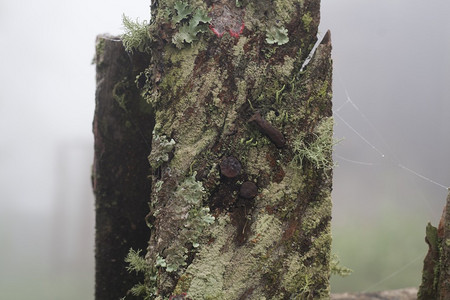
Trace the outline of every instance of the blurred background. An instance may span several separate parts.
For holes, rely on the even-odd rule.
[[[334,158],[337,164],[334,175],[333,250],[340,258],[342,264],[354,270],[353,275],[345,278],[332,277],[332,291],[368,291],[419,286],[423,259],[427,250],[423,237],[428,220],[437,226],[450,185],[450,50],[450,3],[445,0],[322,0],[322,19],[320,35],[331,29],[333,42],[335,137],[343,140],[335,148]],[[76,1],[28,0],[18,1],[0,0],[0,299],[94,299],[94,201],[90,184],[90,170],[93,158],[93,138],[91,128],[94,109],[95,81],[95,68],[91,63],[94,53],[96,35],[102,33],[119,34],[123,32],[121,21],[123,12],[132,18],[149,19],[149,1],[87,0]]]

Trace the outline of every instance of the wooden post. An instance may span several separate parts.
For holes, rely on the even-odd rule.
[[[443,300],[450,299],[450,194],[449,192],[441,219],[437,228],[433,226],[429,223],[426,228],[426,235],[425,240],[429,247],[429,250],[424,260],[424,265],[422,278],[422,282],[418,294],[418,300],[435,299],[439,299]]]
[[[95,241],[96,273],[95,296],[97,300],[103,300],[118,299],[126,295],[128,289],[136,282],[136,275],[128,273],[124,259],[131,247],[145,248],[148,240],[148,228],[145,223],[144,219],[149,210],[148,204],[151,190],[148,178],[149,168],[147,160],[151,142],[151,132],[154,122],[149,111],[142,110],[139,106],[140,96],[136,89],[131,85],[127,85],[127,79],[132,77],[133,71],[133,64],[120,39],[108,36],[99,36],[96,42],[97,48],[95,61],[97,70],[96,106],[93,127],[95,139],[95,155],[92,178],[94,191],[96,199],[96,237]]]
[[[117,85],[124,73],[114,78],[107,90],[120,91],[115,100],[123,107],[123,93],[142,97],[154,113],[155,123],[141,131],[152,140],[150,153],[144,144],[134,156],[133,162],[149,154],[148,161],[124,168],[120,160],[114,161],[104,169],[116,176],[116,181],[105,182],[105,190],[111,189],[119,180],[117,172],[126,168],[144,187],[146,175],[151,174],[151,191],[132,202],[120,202],[116,211],[105,210],[97,219],[97,226],[107,226],[133,211],[121,224],[142,222],[143,204],[151,194],[147,221],[151,228],[150,239],[144,238],[133,246],[135,250],[146,248],[145,260],[132,250],[128,255],[129,268],[144,273],[144,282],[136,278],[131,294],[147,299],[318,299],[329,297],[331,232],[332,138],[333,123],[331,106],[332,80],[331,40],[329,31],[319,43],[317,37],[320,14],[320,0],[199,0],[152,0],[152,20],[147,28],[128,22],[128,31],[123,37],[125,48],[137,58],[133,64],[120,53],[117,70],[131,75]],[[128,140],[126,122],[114,121],[109,133],[119,141],[116,145],[136,152],[134,144],[143,140]],[[101,257],[99,249],[107,249],[111,243],[105,245],[98,234],[97,257]],[[124,183],[120,200],[135,190]],[[108,227],[113,235],[117,232],[122,238],[131,233]],[[93,124],[97,136],[101,127],[99,120]],[[152,171],[144,174],[149,163]],[[101,176],[97,176],[96,191]],[[121,278],[125,273],[113,274]],[[97,57],[97,67],[102,63]],[[105,46],[104,58],[108,57]]]

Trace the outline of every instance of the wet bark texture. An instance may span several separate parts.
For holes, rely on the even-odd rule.
[[[129,287],[136,282],[136,275],[126,272],[124,259],[131,247],[145,248],[147,244],[148,230],[144,220],[148,210],[148,204],[150,192],[150,183],[147,178],[149,171],[147,156],[150,150],[151,132],[154,122],[147,111],[140,109],[138,105],[140,96],[134,87],[126,87],[121,83],[133,73],[133,65],[119,38],[100,35],[97,39],[96,67],[97,75],[96,106],[93,127],[95,139],[95,157],[93,167],[92,181],[96,200],[96,238],[95,242],[96,272],[95,299],[118,299],[126,294]],[[134,101],[126,102],[119,99],[124,99],[125,95]]]
[[[426,235],[425,240],[429,247],[428,252],[424,260],[424,265],[422,277],[422,283],[419,290],[418,297],[419,300],[432,299],[450,299],[450,193],[447,198],[441,219],[437,228],[433,226],[429,223],[426,228]]]
[[[131,48],[128,57],[122,50],[108,53],[111,41],[97,48],[98,95],[94,130],[96,137],[96,154],[94,181],[97,199],[97,299],[113,299],[127,295],[123,289],[131,280],[122,263],[130,246],[146,250],[143,282],[137,277],[131,293],[147,299],[320,299],[329,297],[330,255],[331,240],[332,132],[333,125],[331,103],[332,69],[330,32],[318,43],[317,36],[320,14],[320,0],[223,0],[153,1],[148,40],[138,44],[146,47]],[[101,93],[111,106],[102,112]],[[151,229],[146,236],[143,222],[145,214]],[[103,76],[111,77],[109,85],[102,81]],[[106,161],[106,151],[112,151],[111,159]],[[149,174],[151,178],[151,192],[146,178]],[[109,288],[118,290],[105,296]],[[145,141],[151,140],[151,152]],[[146,206],[150,196],[150,210]]]

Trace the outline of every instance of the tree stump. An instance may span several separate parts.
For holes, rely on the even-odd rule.
[[[331,210],[333,124],[331,104],[332,70],[330,32],[317,44],[317,33],[320,17],[320,0],[214,0],[196,1],[153,0],[150,25],[128,22],[128,31],[123,37],[124,44],[131,57],[128,76],[116,79],[120,93],[118,103],[125,107],[145,107],[140,100],[144,99],[150,112],[143,135],[152,141],[147,163],[141,162],[141,154],[135,170],[144,170],[150,164],[151,188],[150,207],[146,219],[150,229],[145,259],[134,250],[125,258],[130,264],[128,268],[143,273],[145,281],[136,284],[129,293],[148,299],[316,299],[329,298],[331,231],[330,233]],[[118,203],[138,213],[134,221],[138,223],[147,198],[143,196],[137,203]],[[136,171],[144,187],[147,174]],[[133,245],[134,249],[142,249],[142,240]],[[133,141],[123,140],[131,148]],[[133,96],[136,88],[140,97]]]

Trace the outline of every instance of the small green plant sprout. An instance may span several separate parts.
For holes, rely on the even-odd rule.
[[[172,139],[169,140],[165,135],[160,136],[153,133],[152,146],[152,150],[149,156],[148,155],[148,160],[152,168],[156,169],[161,166],[164,162],[168,162],[169,158],[169,153],[173,150],[176,142]]]
[[[125,262],[129,264],[130,265],[126,267],[127,269],[130,273],[134,271],[137,273],[144,272],[148,271],[148,265],[144,258],[139,255],[143,251],[139,248],[136,252],[135,250],[131,248],[128,254],[125,259]]]
[[[140,255],[141,251],[140,249],[136,251],[132,249],[130,249],[128,254],[125,259],[125,262],[129,264],[126,268],[130,273],[134,271],[137,273],[143,273],[146,278],[146,283],[139,283],[135,285],[130,289],[130,293],[134,296],[142,297],[144,299],[153,299],[157,291],[156,287],[156,283],[157,275],[153,273],[152,269],[145,259],[145,258]],[[127,299],[125,297],[121,299]]]
[[[175,9],[177,13],[172,19],[174,25],[179,24],[179,31],[173,36],[172,41],[176,46],[177,48],[181,49],[184,43],[191,43],[197,40],[197,33],[205,32],[209,29],[207,25],[211,20],[206,11],[199,8],[194,10],[193,8],[189,7],[187,3],[178,0],[175,4]]]
[[[266,42],[269,44],[276,44],[281,45],[286,44],[289,40],[288,34],[288,30],[283,26],[279,27],[275,26],[269,28],[266,32]]]
[[[123,15],[123,19],[122,21],[124,26],[125,32],[121,37],[122,37],[123,44],[127,52],[132,52],[136,51],[143,52],[149,51],[149,47],[151,39],[150,38],[147,21],[139,22],[139,20],[133,21],[125,15]]]
[[[333,127],[334,121],[332,116],[321,121],[317,126],[313,134],[313,139],[311,142],[307,142],[304,134],[300,135],[297,139],[293,141],[294,161],[298,166],[302,166],[304,159],[306,159],[312,163],[317,169],[321,169],[328,170],[333,168],[334,166],[331,155],[333,146],[337,144],[339,141],[333,139]]]

